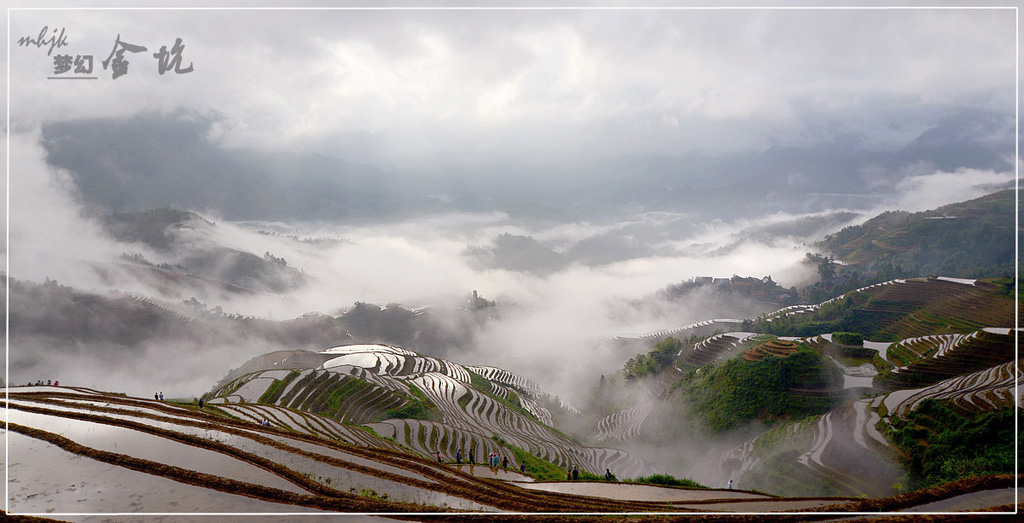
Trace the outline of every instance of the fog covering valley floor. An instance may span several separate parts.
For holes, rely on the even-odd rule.
[[[848,378],[817,390],[789,390],[787,394],[842,398],[824,414],[793,421],[779,420],[765,432],[712,459],[708,470],[693,475],[719,488],[725,478],[735,479],[735,488],[684,489],[604,481],[600,475],[609,468],[622,480],[665,470],[625,450],[643,437],[656,416],[672,407],[669,390],[599,420],[593,433],[602,446],[587,446],[551,427],[553,418],[581,413],[526,377],[494,367],[470,366],[388,345],[346,345],[318,351],[277,351],[247,362],[206,395],[202,409],[197,402],[162,401],[76,387],[14,386],[6,388],[10,454],[9,510],[13,513],[169,513],[203,511],[261,513],[318,511],[406,513],[464,512],[593,513],[762,512],[801,511],[800,521],[817,518],[808,512],[862,512],[920,510],[1014,510],[1014,475],[987,474],[900,495],[892,488],[903,473],[892,429],[929,399],[942,402],[963,418],[1014,407],[1014,332],[1006,327],[1013,315],[1013,301],[997,296],[994,282],[938,278],[897,280],[853,291],[843,300],[787,309],[739,325],[817,313],[838,302],[880,331],[908,334],[896,343],[839,344],[830,332],[811,336],[772,336],[736,330],[707,336],[675,355],[671,373],[709,372],[725,358],[747,361],[784,360],[803,346],[836,360],[858,354],[880,370],[869,380]],[[595,474],[585,481],[537,482],[537,457],[560,467]],[[937,321],[953,315],[958,319],[935,335],[923,332],[921,317]],[[670,329],[677,335],[696,329],[736,325],[732,319]],[[878,304],[904,304],[899,314],[879,314]],[[491,453],[499,457],[497,468],[482,464]],[[863,374],[865,369],[846,366],[843,373]],[[518,472],[521,461],[527,464],[527,476]],[[468,465],[471,448],[477,465]]]
[[[778,304],[798,295],[770,280],[735,276],[670,286],[664,294],[708,299],[697,321],[636,334],[608,335],[592,351],[625,363],[621,371],[600,375],[587,352],[564,351],[546,358],[590,387],[569,401],[555,394],[537,363],[515,373],[480,358],[463,360],[454,348],[483,343],[473,337],[522,310],[489,300],[475,291],[448,308],[357,303],[352,308],[282,320],[223,311],[218,304],[261,306],[330,281],[289,265],[282,255],[249,253],[237,244],[263,235],[282,245],[321,253],[345,241],[251,233],[220,245],[228,228],[188,212],[158,209],[109,217],[110,234],[148,254],[126,252],[115,262],[84,264],[107,292],[10,277],[11,366],[19,375],[43,372],[57,376],[85,363],[94,367],[74,375],[95,377],[88,387],[62,377],[62,387],[7,383],[9,510],[14,514],[146,513],[327,511],[418,514],[438,512],[527,513],[804,512],[851,512],[1015,510],[1014,420],[1018,417],[1015,303],[1011,279],[937,276],[878,278],[895,259],[864,258],[849,266],[809,256],[806,262],[840,271],[845,287],[818,303]],[[914,235],[913,227],[930,220],[920,213],[841,233],[848,244],[878,245],[868,237],[881,231],[923,252],[933,236]],[[165,402],[123,393],[162,375],[187,392]],[[986,224],[1000,212],[985,213],[983,203],[1005,205],[1014,195],[1006,190],[990,198],[961,204]],[[672,299],[626,304],[663,322],[671,313],[650,313]],[[663,473],[690,479],[709,488],[625,482],[665,483]],[[763,301],[733,299],[732,288],[768,293]],[[968,236],[979,226],[942,219],[949,231]],[[544,333],[553,347],[558,333],[587,334],[572,323]],[[1008,226],[1003,217],[984,239],[997,244]],[[997,255],[983,270],[998,274],[1005,261]],[[856,286],[855,266],[876,283]],[[911,264],[919,253],[906,246],[899,259]],[[492,454],[509,467],[479,465]],[[937,240],[929,256],[948,253]],[[583,479],[565,480],[575,466]]]

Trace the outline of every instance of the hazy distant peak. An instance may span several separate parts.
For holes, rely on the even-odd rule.
[[[207,226],[212,227],[213,223],[192,212],[164,207],[143,211],[122,213],[116,212],[111,215],[103,217],[101,222],[105,230],[117,241],[125,243],[143,243],[159,250],[167,250],[171,248],[176,238],[175,231],[182,228],[195,228]]]

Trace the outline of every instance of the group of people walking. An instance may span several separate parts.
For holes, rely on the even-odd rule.
[[[504,469],[507,469],[510,462],[508,456],[501,456],[495,452],[490,452],[488,455],[487,465],[495,468],[499,466],[499,462]],[[462,449],[456,449],[455,459],[456,465],[461,465],[463,462],[463,453]],[[470,447],[468,455],[468,463],[472,465],[476,465],[476,459],[474,449]],[[443,462],[442,454],[439,450],[437,453],[437,459],[439,463]],[[525,472],[525,464],[521,464],[520,470]]]

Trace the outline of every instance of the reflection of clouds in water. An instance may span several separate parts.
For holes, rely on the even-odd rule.
[[[31,456],[31,460],[12,460],[9,466],[11,478],[18,480],[9,482],[12,510],[23,513],[42,512],[58,507],[68,507],[79,513],[100,512],[131,512],[140,496],[144,497],[146,510],[152,513],[180,511],[182,506],[197,507],[215,507],[222,512],[298,512],[306,510],[296,506],[272,503],[244,496],[191,485],[147,473],[116,467],[89,459],[81,459],[49,443],[11,431],[7,435],[12,455]],[[38,471],[57,471],[61,474],[42,474]],[[68,466],[70,459],[75,466]]]

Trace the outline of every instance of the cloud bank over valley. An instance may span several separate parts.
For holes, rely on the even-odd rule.
[[[399,305],[457,333],[418,341],[432,347],[449,339],[446,355],[458,361],[508,367],[571,397],[599,374],[614,372],[630,356],[601,341],[611,335],[649,332],[720,316],[751,317],[771,306],[752,302],[720,304],[701,292],[670,299],[664,289],[699,276],[771,278],[784,289],[808,285],[819,276],[805,256],[822,237],[887,210],[921,211],[1013,186],[1015,21],[1002,10],[367,10],[17,10],[10,15],[11,37],[38,34],[41,27],[65,27],[70,38],[62,53],[94,56],[95,81],[54,82],[53,59],[43,48],[10,44],[10,278],[36,287],[23,291],[88,308],[80,294],[156,301],[176,318],[216,311],[217,320],[191,336],[169,331],[162,345],[157,317],[147,340],[103,346],[102,337],[76,345],[42,331],[21,335],[12,324],[11,379],[18,382],[54,374],[88,386],[113,378],[141,395],[161,381],[166,392],[194,395],[250,356],[292,345],[344,339],[344,321],[322,323],[303,339],[258,323],[291,321],[313,311],[340,319],[354,304]],[[149,50],[128,54],[129,72],[118,78],[100,64],[117,38]],[[179,38],[190,72],[159,71],[152,53]],[[464,314],[472,291],[498,304],[492,312]],[[45,310],[25,309],[38,323],[44,326]],[[26,303],[12,290],[12,313]]]

